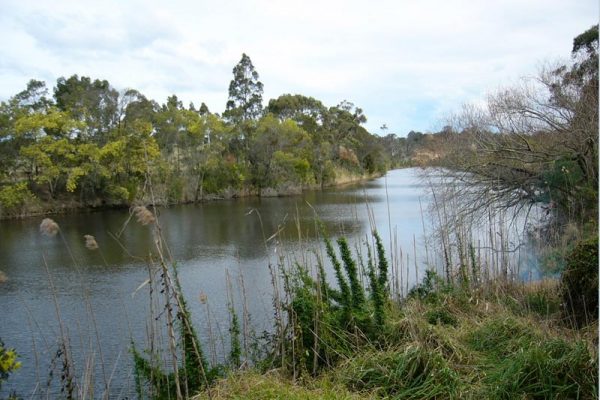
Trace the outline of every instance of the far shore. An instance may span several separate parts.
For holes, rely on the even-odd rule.
[[[317,185],[319,184],[301,186],[293,185],[282,185],[276,188],[264,188],[260,190],[254,188],[236,189],[227,188],[217,193],[206,194],[197,200],[174,202],[169,202],[164,199],[158,199],[154,205],[159,206],[165,206],[189,204],[197,204],[209,202],[253,197],[260,198],[297,196],[308,190],[321,190],[336,187],[343,187],[364,182],[385,176],[385,173],[378,173],[358,175],[345,173],[338,176],[335,181],[325,185]],[[51,202],[42,202],[28,210],[16,215],[0,215],[0,220],[10,220],[31,218],[45,216],[72,214],[81,214],[111,210],[126,209],[130,208],[132,204],[100,202],[84,204],[68,199],[62,200],[58,199]],[[152,205],[152,201],[141,201],[147,204]]]

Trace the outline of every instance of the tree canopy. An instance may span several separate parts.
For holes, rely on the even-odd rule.
[[[265,110],[262,104],[263,86],[249,56],[243,54],[239,63],[234,67],[227,105],[222,117],[211,112],[203,101],[198,109],[192,103],[186,108],[175,94],[169,96],[164,104],[151,100],[135,89],[118,90],[105,80],[76,75],[59,78],[51,92],[43,81],[31,80],[23,91],[0,103],[0,216],[18,215],[67,201],[80,207],[103,205],[126,205],[139,201],[148,201],[147,185],[150,181],[154,188],[154,200],[161,203],[175,203],[260,192],[268,188],[284,192],[290,188],[294,191],[308,186],[334,184],[338,173],[361,175],[386,171],[391,161],[379,142],[379,138],[369,133],[362,125],[366,120],[361,109],[346,101],[329,108],[318,100],[308,96],[285,94],[269,101]]]

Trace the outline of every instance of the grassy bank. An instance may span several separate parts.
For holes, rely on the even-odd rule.
[[[598,382],[597,323],[580,330],[571,329],[561,315],[558,281],[548,280],[539,283],[494,285],[469,294],[448,287],[414,293],[407,300],[392,307],[382,334],[377,340],[368,340],[340,358],[335,364],[314,376],[305,370],[293,380],[285,369],[266,370],[252,369],[235,372],[217,382],[212,388],[194,399],[361,399],[384,398],[413,399],[441,398],[472,399],[488,398],[497,399],[597,399]]]

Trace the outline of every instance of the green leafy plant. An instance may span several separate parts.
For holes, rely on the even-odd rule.
[[[18,370],[21,366],[21,362],[18,359],[18,355],[14,348],[6,348],[4,342],[0,338],[0,389],[3,382],[7,380],[11,374]]]
[[[561,278],[561,289],[565,315],[572,320],[575,325],[579,327],[598,320],[598,237],[596,236],[585,241],[580,242],[567,257],[566,262],[566,267]]]

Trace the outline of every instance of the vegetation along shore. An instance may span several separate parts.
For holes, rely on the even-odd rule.
[[[598,399],[598,28],[597,24],[574,38],[570,61],[543,68],[537,77],[491,94],[484,104],[463,106],[439,133],[412,132],[404,139],[393,134],[375,135],[364,129],[364,111],[345,100],[332,108],[309,96],[284,94],[262,106],[263,83],[246,53],[234,68],[226,110],[220,115],[209,111],[205,104],[184,106],[174,94],[162,106],[135,90],[117,91],[108,82],[75,75],[58,80],[50,97],[45,82],[31,80],[25,90],[0,105],[0,216],[8,218],[67,209],[113,206],[129,207],[131,222],[142,225],[153,246],[137,259],[147,270],[147,279],[135,290],[148,296],[148,322],[145,341],[131,339],[132,381],[138,398],[179,399]],[[392,167],[424,165],[423,186],[430,188],[432,224],[424,267],[394,247],[394,233],[382,238],[371,220],[370,233],[358,243],[350,243],[344,235],[332,235],[316,212],[310,228],[322,245],[304,257],[277,248],[267,266],[271,284],[270,330],[255,333],[247,307],[244,279],[240,279],[241,297],[235,296],[231,277],[227,274],[227,327],[220,330],[222,353],[217,357],[214,343],[199,333],[180,276],[162,229],[159,208],[163,205],[246,196],[278,196],[384,174]],[[104,371],[104,381],[94,380],[91,367],[103,354],[92,350],[89,363],[74,362],[71,335],[55,297],[58,326],[52,369],[47,388],[67,399],[111,396],[111,374]],[[539,250],[536,255],[546,278],[530,280],[512,265],[513,239],[505,233],[509,226],[523,220],[523,236]],[[19,351],[0,341],[0,385],[20,372]],[[67,236],[53,219],[45,218],[40,226],[41,234],[60,241],[77,267]],[[282,231],[262,233],[267,254]],[[207,296],[197,299],[206,308],[208,337],[214,336]],[[84,237],[88,251],[103,251],[93,236]],[[419,282],[410,288],[408,279],[413,267]],[[297,224],[299,243],[305,231]],[[52,287],[51,270],[44,263]],[[81,301],[89,301],[84,287]]]

